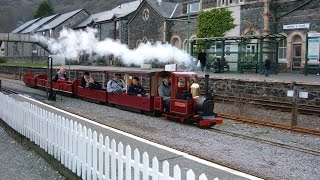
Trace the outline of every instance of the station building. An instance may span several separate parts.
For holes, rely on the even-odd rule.
[[[101,40],[108,38],[116,39],[126,44],[131,48],[137,48],[139,44],[148,42],[153,43],[159,41],[163,43],[169,43],[176,47],[190,52],[195,50],[191,44],[192,40],[197,38],[197,16],[200,11],[206,11],[217,8],[226,8],[231,11],[236,27],[230,31],[226,32],[225,37],[236,37],[255,36],[257,39],[251,39],[247,46],[240,48],[238,44],[230,43],[227,42],[222,46],[221,42],[216,41],[207,47],[208,58],[220,57],[219,53],[224,51],[226,60],[230,63],[231,70],[238,70],[239,66],[240,52],[250,56],[258,61],[263,61],[258,53],[262,49],[259,44],[259,38],[264,37],[270,34],[279,34],[287,38],[281,38],[275,47],[273,47],[273,55],[270,56],[272,61],[278,65],[280,71],[303,71],[306,58],[306,51],[307,33],[320,31],[320,19],[319,15],[320,5],[320,0],[205,0],[139,0],[128,3],[126,3],[107,11],[91,15],[83,9],[63,14],[57,14],[49,17],[36,19],[29,21],[16,29],[11,33],[39,33],[47,36],[56,37],[62,27],[67,27],[77,29],[83,29],[89,26],[98,29],[97,37]],[[41,56],[47,56],[45,50],[37,45],[33,44],[26,48],[26,43],[2,43],[2,49],[4,49],[4,56],[10,57]],[[317,65],[317,59],[309,59],[308,65]],[[263,50],[270,48],[263,45]],[[274,56],[277,51],[277,57]],[[261,55],[264,58],[266,54]]]

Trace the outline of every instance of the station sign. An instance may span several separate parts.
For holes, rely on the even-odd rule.
[[[304,24],[297,24],[283,25],[283,29],[285,30],[296,29],[309,29],[310,27],[310,23],[306,23]]]
[[[308,37],[311,38],[320,37],[320,33],[308,33]]]
[[[177,71],[177,64],[167,64],[169,65],[165,65],[165,71]]]

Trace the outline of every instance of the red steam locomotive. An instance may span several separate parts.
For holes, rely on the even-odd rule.
[[[84,99],[101,103],[105,103],[129,110],[150,113],[154,115],[161,115],[168,119],[172,119],[184,123],[195,124],[201,128],[209,128],[222,123],[222,119],[217,117],[217,114],[213,112],[214,106],[213,96],[208,92],[208,74],[205,78],[205,96],[199,96],[199,85],[196,83],[198,79],[198,75],[193,72],[172,72],[156,70],[137,70],[133,69],[123,70],[91,70],[82,70],[76,70],[76,76],[74,80],[65,82],[54,82],[48,79],[46,74],[35,75],[31,73],[26,73],[23,78],[24,83],[28,86],[38,88],[50,88],[51,86],[55,93],[64,93]],[[84,88],[80,86],[81,82],[80,77],[82,77],[85,72],[89,72],[97,81],[101,82],[104,86],[106,81],[110,79],[116,74],[122,74],[126,82],[129,83],[135,75],[140,78],[141,85],[145,88],[148,95],[144,97],[129,95],[125,92],[120,94],[114,93],[109,93],[104,89],[97,90],[97,89]],[[163,100],[158,93],[158,88],[162,80],[161,76],[165,73],[171,77],[171,97],[169,107],[165,109]]]

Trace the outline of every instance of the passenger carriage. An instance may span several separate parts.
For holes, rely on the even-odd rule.
[[[199,95],[199,86],[192,87],[193,85],[197,85],[198,75],[193,72],[173,72],[158,70],[139,70],[135,69],[121,70],[96,70],[80,69],[76,71],[76,77],[73,81],[61,82],[52,82],[52,88],[57,91],[79,96],[79,98],[101,103],[107,103],[114,106],[137,112],[144,112],[155,115],[161,115],[168,119],[172,119],[184,123],[195,124],[202,128],[207,128],[222,123],[222,119],[217,117],[217,115],[213,112],[214,106],[213,98],[211,94],[208,90],[208,77],[206,77],[206,88],[204,97]],[[104,87],[109,80],[113,78],[115,74],[121,74],[123,79],[127,84],[127,90],[134,76],[139,77],[141,85],[145,88],[147,95],[143,97],[131,95],[127,95],[127,91],[123,93],[108,93]],[[162,81],[161,77],[163,73],[169,74],[171,78],[171,96],[169,108],[165,108],[163,100],[158,94],[158,88]],[[103,89],[93,89],[81,87],[81,78],[84,74],[84,72],[89,72],[94,79],[102,85]],[[39,87],[47,87],[47,76],[43,74],[38,76],[26,75],[25,80],[26,86],[32,80],[26,80],[29,78],[35,78],[36,85]],[[50,88],[50,82],[48,84]]]

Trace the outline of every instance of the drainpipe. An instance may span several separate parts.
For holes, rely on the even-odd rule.
[[[164,19],[163,24],[163,43],[167,42],[166,41],[166,37],[167,27],[167,23],[166,19]]]

